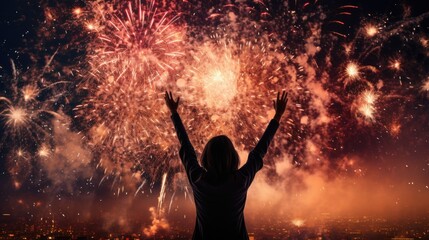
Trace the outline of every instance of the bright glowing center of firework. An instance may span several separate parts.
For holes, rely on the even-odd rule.
[[[393,68],[397,70],[401,69],[400,68],[400,64],[401,65],[399,61],[395,61],[392,65]]]
[[[27,94],[24,95],[24,100],[27,101],[31,99],[31,95]]]
[[[88,30],[94,30],[95,29],[95,25],[91,23],[88,23],[86,26]]]
[[[17,152],[17,154],[19,157],[23,156],[23,152],[20,148]]]
[[[377,28],[373,26],[369,26],[366,28],[366,32],[367,36],[371,37],[375,36],[378,32]]]
[[[292,222],[292,224],[298,227],[299,227],[303,226],[305,221],[301,219],[294,219],[290,222]]]
[[[8,120],[8,124],[11,124],[15,126],[17,125],[21,125],[21,124],[25,123],[26,113],[23,109],[19,108],[10,108],[9,113],[8,115],[7,113]]]
[[[49,156],[49,149],[45,146],[43,146],[39,149],[38,154],[40,157],[45,157]]]
[[[347,75],[351,78],[358,78],[359,76],[359,72],[358,67],[357,65],[353,63],[349,63],[347,66],[346,71]]]
[[[203,80],[204,82],[203,89],[204,87],[204,92],[208,106],[216,108],[224,108],[228,107],[230,103],[233,99],[237,93],[237,77],[235,72],[226,70],[223,71],[219,69],[216,69],[209,72],[207,77]]]
[[[73,11],[74,14],[76,15],[80,15],[82,13],[82,9],[80,8],[75,8]]]

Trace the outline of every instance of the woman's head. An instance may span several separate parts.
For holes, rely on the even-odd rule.
[[[210,173],[218,177],[226,176],[228,174],[238,169],[239,163],[239,158],[238,154],[233,145],[231,141],[227,136],[223,135],[219,135],[209,140],[204,149],[202,154],[201,163],[204,168]]]

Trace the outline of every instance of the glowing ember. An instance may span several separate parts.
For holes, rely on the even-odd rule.
[[[401,69],[401,62],[398,60],[394,60],[393,62],[392,60],[391,67],[392,69],[399,70]]]
[[[21,157],[21,155],[22,157],[24,153],[23,150],[19,149],[17,152],[17,156]]]
[[[373,119],[374,117],[375,108],[370,104],[362,104],[360,108],[359,109],[359,110],[365,117],[369,119]]]
[[[366,104],[373,105],[375,102],[377,98],[377,95],[375,94],[371,91],[365,91],[362,95],[364,100]]]
[[[305,221],[302,219],[294,219],[290,222],[293,222],[291,223],[297,227],[302,227],[304,225]]]
[[[353,63],[349,63],[346,68],[346,72],[348,77],[351,79],[355,79],[359,78],[359,68],[357,64]]]
[[[395,122],[396,123],[392,123],[390,127],[390,134],[393,136],[398,136],[401,130],[401,126],[400,124]]]
[[[375,106],[374,107],[377,97],[378,96],[371,91],[366,91],[362,93],[360,97],[360,103],[359,110],[362,115],[366,118],[372,120],[374,120],[375,116],[374,117],[376,109]]]
[[[347,56],[348,55],[352,52],[352,45],[350,44],[344,44],[344,46],[343,44],[344,50]]]
[[[378,33],[378,29],[374,26],[370,25],[365,28],[367,36],[369,37],[373,37],[374,36]]]
[[[91,31],[96,29],[95,25],[92,23],[88,23],[86,26],[88,30],[92,30]]]
[[[38,151],[38,155],[41,157],[48,157],[50,155],[50,151],[48,147],[46,145],[42,145],[39,149]]]
[[[80,8],[75,8],[73,11],[74,14],[78,16],[81,14],[82,14],[82,9]]]
[[[34,100],[36,96],[37,96],[39,92],[37,87],[33,85],[28,85],[24,87],[23,86],[22,92],[25,101],[30,101]]]
[[[15,188],[18,189],[20,188],[22,184],[20,182],[16,181],[13,182]]]
[[[21,108],[16,108],[12,106],[12,107],[9,108],[4,115],[7,119],[6,124],[7,124],[13,127],[21,126],[27,122],[27,114],[25,110]]]

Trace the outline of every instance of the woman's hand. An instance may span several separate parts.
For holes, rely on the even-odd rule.
[[[277,122],[280,122],[280,120],[285,111],[288,100],[287,95],[288,97],[288,93],[285,91],[283,91],[281,97],[280,96],[280,92],[278,92],[276,101],[273,100],[273,102],[274,108],[276,112],[274,118]]]
[[[178,104],[179,106],[180,97],[177,98],[176,101],[174,101],[171,90],[170,92],[165,91],[165,99],[166,105],[167,105],[169,109],[172,114],[177,112]]]

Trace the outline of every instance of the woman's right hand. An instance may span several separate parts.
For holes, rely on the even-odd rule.
[[[276,112],[274,118],[277,122],[280,122],[280,120],[286,109],[287,101],[288,103],[288,97],[287,99],[288,93],[285,91],[283,91],[281,97],[280,96],[280,92],[278,92],[277,96],[277,100],[273,100],[273,102],[274,108]]]

